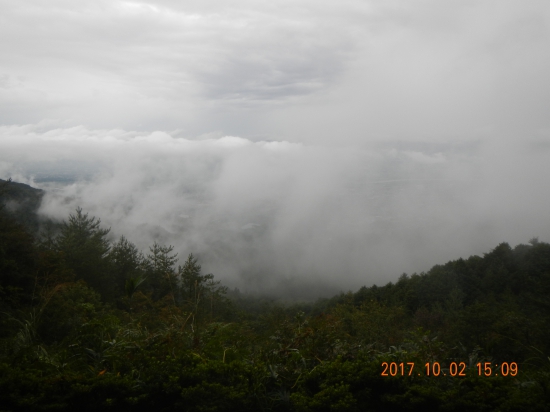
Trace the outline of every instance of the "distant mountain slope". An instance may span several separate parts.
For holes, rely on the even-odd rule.
[[[0,206],[4,211],[13,216],[15,220],[24,225],[32,232],[37,232],[39,225],[39,220],[37,214],[39,208],[44,194],[43,190],[34,188],[26,184],[10,181],[0,179]]]

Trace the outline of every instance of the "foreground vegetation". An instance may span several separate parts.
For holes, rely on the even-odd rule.
[[[425,274],[402,275],[396,283],[369,287],[309,304],[282,306],[225,289],[211,274],[203,274],[197,260],[190,254],[180,267],[172,247],[154,243],[144,255],[124,236],[112,244],[100,221],[79,209],[62,224],[32,236],[36,223],[24,225],[31,218],[17,219],[17,209],[0,208],[0,411],[64,411],[68,410],[159,411],[402,411],[547,411],[550,397],[550,245],[536,240],[512,248],[504,242],[486,254],[437,265]]]

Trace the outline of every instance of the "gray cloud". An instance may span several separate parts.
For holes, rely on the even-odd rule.
[[[10,55],[11,61],[5,65],[6,76],[25,75],[29,81],[19,90],[4,94],[2,101],[13,122],[21,119],[9,110],[9,104],[22,99],[29,107],[27,117],[35,121],[45,117],[69,118],[77,123],[83,121],[102,126],[117,122],[140,127],[139,117],[147,122],[166,120],[187,111],[207,110],[212,103],[239,105],[255,101],[283,101],[290,97],[313,93],[328,86],[329,82],[341,74],[353,45],[345,28],[334,29],[334,24],[322,24],[328,18],[318,15],[318,5],[309,12],[303,10],[293,14],[297,9],[288,5],[272,6],[265,2],[219,7],[173,4],[169,2],[162,4],[142,2],[89,2],[69,3],[58,1],[44,5],[39,2],[19,3],[6,1],[5,18],[9,23],[1,30],[5,41],[0,44],[3,54]],[[183,115],[183,123],[195,117]],[[39,105],[33,105],[39,96],[41,101]]]
[[[453,2],[359,1],[330,2],[324,1],[276,2],[260,1],[216,2],[80,1],[20,2],[3,0],[0,33],[0,53],[10,57],[0,62],[0,114],[3,124],[37,123],[46,117],[98,129],[121,128],[146,131],[179,129],[187,138],[213,132],[256,139],[353,144],[382,139],[441,141],[480,138],[483,134],[497,137],[504,133],[532,133],[548,129],[550,49],[549,33],[550,7],[546,2]]]

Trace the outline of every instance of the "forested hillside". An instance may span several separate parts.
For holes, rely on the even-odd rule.
[[[212,274],[202,273],[200,264],[191,253],[177,266],[177,255],[171,246],[154,243],[144,252],[123,236],[114,243],[108,241],[109,230],[95,217],[78,208],[56,231],[33,235],[28,217],[17,219],[19,209],[0,208],[0,411],[149,411],[404,411],[548,411],[550,400],[550,244],[534,240],[513,248],[504,242],[487,253],[434,266],[428,273],[405,275],[385,286],[366,286],[357,291],[314,302],[285,305],[227,290]]]
[[[11,215],[14,220],[26,226],[31,233],[35,233],[39,227],[39,219],[36,213],[40,205],[44,193],[41,189],[37,189],[25,184],[11,181],[11,179],[7,181],[0,179],[0,206],[4,208],[4,212]]]

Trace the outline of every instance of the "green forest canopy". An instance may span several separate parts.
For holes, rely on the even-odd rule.
[[[155,243],[144,253],[123,236],[113,243],[99,220],[78,209],[63,223],[39,233],[34,194],[21,202],[34,202],[34,207],[0,207],[0,411],[75,410],[125,410],[257,411],[462,410],[544,411],[550,402],[550,244],[535,240],[513,247],[503,242],[486,254],[437,265],[425,273],[401,276],[395,283],[367,287],[314,302],[279,305],[270,300],[228,290],[211,274],[203,274],[198,261],[191,253],[179,267],[172,247]],[[0,184],[0,200],[13,196],[13,191],[29,189],[6,182]],[[511,365],[517,365],[518,374],[511,375]],[[462,369],[464,376],[457,376],[457,368]]]

